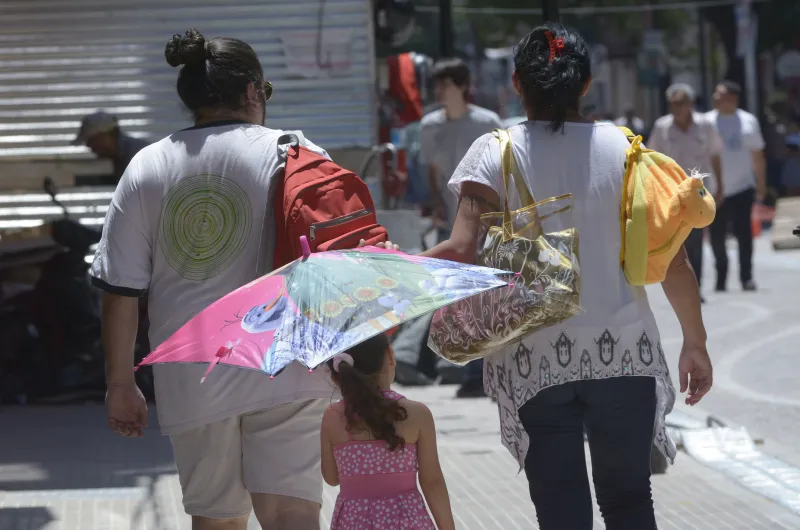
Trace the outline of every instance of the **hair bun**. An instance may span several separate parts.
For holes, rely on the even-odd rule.
[[[206,46],[206,41],[203,35],[193,28],[186,31],[184,35],[175,34],[167,44],[165,50],[165,57],[168,64],[173,67],[177,67],[181,65],[187,65],[199,64],[205,61],[207,57]]]

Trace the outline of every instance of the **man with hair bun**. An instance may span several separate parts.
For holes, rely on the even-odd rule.
[[[287,132],[263,127],[272,88],[252,47],[231,37],[207,40],[194,28],[169,40],[164,51],[167,64],[179,68],[176,93],[194,118],[194,125],[143,149],[132,159],[113,196],[92,270],[93,284],[104,291],[102,326],[106,359],[108,427],[128,437],[142,436],[147,423],[147,406],[133,378],[133,346],[137,330],[138,298],[148,292],[151,344],[160,344],[212,302],[268,272],[276,239],[269,193],[271,182],[283,174],[278,139]],[[185,511],[192,516],[192,530],[245,530],[252,510],[264,529],[318,530],[322,493],[319,433],[322,417],[333,390],[325,371],[310,373],[295,362],[273,381],[256,372],[220,364],[202,385],[206,365],[180,363],[154,366],[159,423],[163,434],[170,436],[181,484]],[[302,144],[324,156],[328,154],[295,131]]]
[[[660,152],[674,159],[687,174],[693,171],[708,175],[704,184],[715,197],[718,209],[722,204],[725,196],[722,178],[723,171],[721,162],[722,142],[714,126],[706,116],[695,111],[695,91],[689,84],[677,83],[668,87],[665,94],[671,113],[656,120],[648,139],[647,147]],[[696,229],[691,232],[684,245],[688,253],[690,262],[700,286],[702,275],[703,229]]]

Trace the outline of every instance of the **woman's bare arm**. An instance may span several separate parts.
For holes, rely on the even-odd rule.
[[[695,272],[692,268],[685,249],[683,246],[669,265],[662,287],[680,323],[685,341],[693,344],[706,346],[706,332],[703,321],[699,288]]]
[[[661,283],[665,293],[679,321],[683,335],[683,346],[679,362],[679,376],[681,393],[688,391],[685,403],[692,405],[697,404],[710,389],[713,381],[711,361],[706,348],[707,336],[702,317],[700,294],[696,276],[688,260],[685,248],[683,246],[669,266],[665,280]]]
[[[465,263],[474,263],[475,261],[480,238],[483,233],[480,217],[485,213],[496,212],[501,209],[499,197],[495,191],[485,185],[474,182],[463,182],[461,191],[457,216],[449,239],[422,253],[421,256],[443,259]]]

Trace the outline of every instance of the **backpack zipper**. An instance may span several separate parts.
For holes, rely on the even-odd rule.
[[[367,209],[363,209],[328,221],[326,221],[312,224],[309,228],[309,236],[312,242],[316,237],[316,230],[336,226],[372,214],[372,211]]]
[[[681,221],[677,230],[670,238],[666,243],[659,247],[649,252],[648,251],[648,256],[653,256],[663,252],[670,248],[674,242],[675,239],[682,228],[686,226],[687,223],[685,221]]]

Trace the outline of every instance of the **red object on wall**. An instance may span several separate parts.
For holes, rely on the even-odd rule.
[[[420,120],[423,115],[422,100],[417,82],[415,66],[409,52],[398,55],[392,56],[387,59],[389,74],[389,81],[388,96],[396,102],[396,109],[393,126],[404,126]]]
[[[392,112],[387,123],[382,124],[379,133],[379,139],[381,143],[391,142],[393,128],[400,129],[411,123],[421,120],[423,113],[422,99],[417,81],[417,74],[413,59],[410,53],[404,53],[387,58],[389,84],[386,93],[386,97],[391,103]],[[397,146],[396,167],[393,167],[392,154],[386,153],[381,157],[382,185],[385,198],[400,198],[405,196],[408,184],[407,175],[406,155],[404,146]]]

